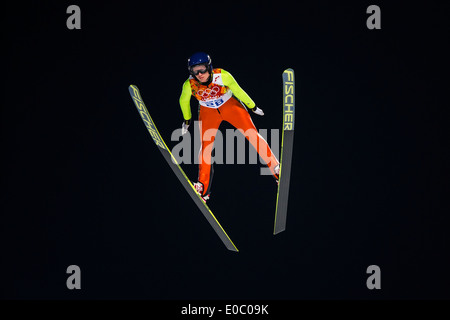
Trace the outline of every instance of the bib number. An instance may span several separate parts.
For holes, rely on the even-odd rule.
[[[215,108],[218,107],[224,103],[224,100],[221,98],[217,99],[216,99],[212,101],[206,102],[206,106],[209,107]]]

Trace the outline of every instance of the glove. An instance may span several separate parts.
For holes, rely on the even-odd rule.
[[[255,108],[251,109],[254,113],[258,115],[263,116],[264,114],[263,110],[257,107],[253,107]]]
[[[186,120],[188,121],[183,122],[182,127],[182,135],[184,135],[188,132],[189,124],[190,126],[190,121]]]

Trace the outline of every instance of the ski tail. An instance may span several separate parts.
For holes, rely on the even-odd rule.
[[[283,125],[281,151],[279,181],[277,196],[276,210],[273,235],[275,235],[285,230],[286,225],[289,191],[290,180],[292,160],[293,149],[295,110],[295,85],[294,70],[289,68],[284,71],[282,75],[283,83]]]

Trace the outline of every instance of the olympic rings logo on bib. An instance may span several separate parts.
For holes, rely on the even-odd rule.
[[[220,75],[221,69],[214,69],[213,72],[215,75],[212,82],[209,86],[202,85],[191,75],[189,79],[192,92],[192,95],[196,97],[200,105],[210,108],[217,108],[222,105],[226,102],[232,97],[233,93],[228,87],[224,86],[223,82]]]
[[[211,108],[217,108],[226,102],[232,97],[232,94],[231,89],[221,96],[211,97],[207,100],[205,99],[199,100],[200,105]]]
[[[197,93],[197,94],[202,97],[202,100],[206,100],[208,98],[216,96],[220,91],[221,90],[220,87],[216,86],[213,86],[215,87],[204,89],[206,90],[200,89]]]

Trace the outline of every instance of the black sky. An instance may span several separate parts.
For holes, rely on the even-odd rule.
[[[1,118],[1,213],[2,273],[5,277],[0,296],[7,299],[419,299],[450,298],[449,226],[448,55],[449,36],[448,5],[429,1],[420,6],[405,2],[300,2],[293,6],[284,2],[264,6],[258,3],[152,4],[148,2],[77,2],[81,10],[81,30],[66,29],[66,8],[73,3],[65,0],[7,4],[2,21],[3,75]],[[148,134],[129,96],[128,85],[136,84],[163,138],[173,146],[169,135],[183,123],[178,101],[187,72],[187,57],[198,50],[210,53],[214,67],[226,68],[265,113],[265,117],[251,116],[259,129],[280,129],[282,118],[282,71],[289,67],[295,70],[297,103],[295,141],[287,230],[276,237],[272,233],[277,187],[270,177],[259,175],[259,165],[216,165],[210,207],[240,250],[238,254],[227,251],[175,177]],[[72,292],[66,288],[66,267],[75,263],[82,269],[82,290]],[[367,266],[379,265],[382,273],[382,289],[374,292],[366,288]],[[381,9],[381,30],[366,29],[367,7],[377,3]],[[197,166],[183,166],[190,179],[196,179]],[[192,101],[192,110],[196,120],[196,103]]]

